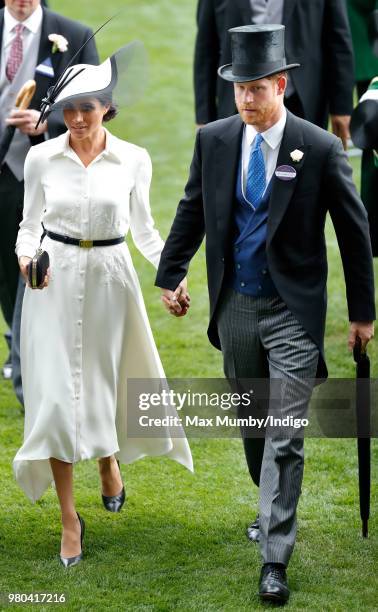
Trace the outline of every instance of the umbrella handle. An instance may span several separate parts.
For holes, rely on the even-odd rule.
[[[359,336],[357,336],[355,342],[355,344],[353,350],[353,354],[354,360],[357,364],[358,363],[366,359],[367,357],[367,350],[362,348],[361,340]]]
[[[15,105],[19,110],[25,110],[28,108],[31,101],[34,95],[36,88],[36,81],[31,79],[26,81],[20,90],[16,98]]]

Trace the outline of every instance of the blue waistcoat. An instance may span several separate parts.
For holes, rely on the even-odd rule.
[[[268,212],[272,183],[272,179],[255,211],[245,198],[242,189],[242,157],[240,160],[236,187],[234,213],[234,220],[235,230],[233,248],[233,268],[230,275],[229,284],[235,290],[241,293],[254,296],[273,296],[278,295],[268,270],[266,251],[266,243]]]

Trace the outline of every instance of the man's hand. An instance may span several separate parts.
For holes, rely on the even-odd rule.
[[[40,112],[31,108],[26,110],[13,110],[9,116],[6,120],[6,125],[12,125],[19,129],[23,133],[27,135],[36,136],[40,135],[47,131],[47,123],[46,121],[40,124],[37,130],[35,128],[40,116]]]
[[[190,297],[187,291],[187,281],[185,277],[178,286],[174,292],[168,289],[162,289],[162,294],[161,299],[164,305],[169,312],[173,315],[177,317],[185,316],[189,308],[190,304]]]
[[[348,347],[351,352],[355,345],[357,337],[359,337],[361,341],[361,350],[364,352],[368,343],[374,336],[374,322],[350,322],[350,328],[348,342]]]
[[[350,128],[349,130],[350,123],[350,119],[351,119],[350,115],[331,115],[332,130],[335,135],[341,138],[343,145],[345,151],[347,148],[347,143],[350,136]]]
[[[19,265],[21,273],[24,279],[26,284],[30,287],[28,275],[28,268],[32,260],[30,257],[24,256],[20,256],[19,259]],[[49,267],[45,276],[43,283],[38,287],[38,289],[42,289],[48,286],[49,283],[50,269]]]

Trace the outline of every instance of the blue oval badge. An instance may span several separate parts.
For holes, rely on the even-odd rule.
[[[295,179],[297,174],[297,173],[294,167],[286,165],[283,165],[276,168],[275,172],[275,176],[281,180],[285,181],[289,181]]]

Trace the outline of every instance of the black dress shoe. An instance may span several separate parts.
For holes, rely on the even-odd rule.
[[[78,512],[77,515],[80,522],[81,530],[81,534],[80,538],[81,544],[81,551],[79,555],[73,557],[67,558],[65,558],[60,555],[60,559],[62,564],[67,568],[76,565],[82,560],[83,556],[83,550],[82,552],[83,545],[83,541],[85,529],[85,522],[81,517]]]
[[[123,485],[121,492],[114,496],[108,496],[102,495],[102,499],[105,509],[111,512],[120,512],[124,504],[126,498],[125,489]],[[118,459],[117,461],[118,467],[120,468]]]
[[[247,527],[246,532],[247,538],[251,541],[255,542],[259,542],[260,537],[260,533],[259,528],[260,527],[259,520],[259,515],[257,515],[256,519]]]
[[[286,570],[284,564],[274,563],[268,563],[263,565],[260,576],[259,591],[259,595],[262,600],[280,604],[286,603],[289,598],[290,591],[287,585]]]

